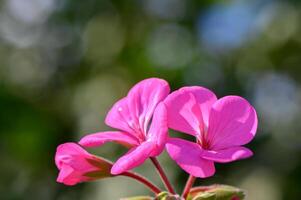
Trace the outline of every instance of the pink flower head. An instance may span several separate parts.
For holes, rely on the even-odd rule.
[[[74,185],[81,182],[90,181],[111,176],[110,171],[112,164],[109,162],[103,159],[90,154],[78,145],[75,143],[66,143],[58,146],[55,157],[55,161],[56,165],[60,171],[56,182],[63,183],[66,185]]]
[[[170,91],[168,83],[162,79],[154,78],[150,78],[142,81],[135,85],[129,92],[127,96],[123,98],[113,105],[107,116],[105,121],[107,125],[120,130],[121,131],[107,131],[88,135],[82,138],[79,143],[86,147],[94,147],[102,145],[107,142],[112,141],[125,145],[131,149],[123,156],[116,161],[111,170],[111,174],[119,174],[142,164],[147,158],[159,155],[164,149],[167,138],[168,131],[167,124],[167,116],[166,109],[163,103],[159,103],[166,98]]]
[[[192,142],[177,138],[170,138],[166,144],[166,148],[172,159],[176,161],[181,168],[190,174],[196,177],[207,177],[212,176],[215,172],[214,162],[225,163],[252,156],[252,152],[248,149],[241,146],[250,142],[255,135],[257,127],[257,117],[255,109],[244,99],[238,96],[227,96],[218,100],[213,92],[205,88],[196,86],[184,87],[170,94],[164,102],[166,104],[168,119],[168,126],[173,129],[194,136],[197,142]]]

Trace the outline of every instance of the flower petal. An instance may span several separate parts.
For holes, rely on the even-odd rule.
[[[63,168],[61,169],[57,178],[57,182],[62,183],[66,184],[64,185],[72,186],[76,184],[84,181],[82,176],[71,167],[67,165],[61,167]]]
[[[93,160],[93,161],[101,164],[105,167],[110,166],[110,163],[104,162],[98,158],[91,154],[90,154],[77,144],[75,143],[66,143],[58,146],[55,156],[55,162],[57,166],[60,171],[57,180],[57,182],[63,183],[67,185],[74,185],[81,182],[86,181],[93,180],[91,178],[84,176],[85,173],[93,171],[99,170],[99,168],[89,163],[89,160]]]
[[[146,133],[148,126],[148,124],[158,103],[162,101],[166,98],[170,91],[169,85],[165,80],[156,78],[150,78],[142,81],[135,85],[129,92],[127,97],[128,99],[128,106],[130,111],[133,116],[138,121],[136,121],[139,125],[140,129]]]
[[[90,157],[90,154],[76,143],[68,142],[70,143],[65,143],[58,146],[56,151],[55,158],[55,162],[58,169],[61,169],[63,164],[73,164],[76,166],[77,166],[77,162],[74,162],[75,158],[84,161],[81,163],[86,163],[85,158],[86,157]]]
[[[125,97],[116,102],[112,107],[108,113],[106,117],[105,122],[108,126],[130,133],[133,135],[135,135],[135,131],[133,128],[133,119],[130,112],[128,108],[128,101],[126,97]]]
[[[112,108],[109,112],[105,120],[106,124],[114,128],[116,128],[135,135],[140,135],[147,132],[148,124],[157,105],[160,101],[164,100],[169,93],[170,89],[168,84],[165,80],[156,78],[150,78],[142,81],[138,83],[131,89],[126,97],[120,100],[114,104]]]
[[[220,99],[212,106],[210,113],[209,125],[207,139],[210,144],[212,150],[217,150],[224,149],[230,147],[236,146],[240,146],[246,144],[252,140],[255,135],[257,128],[257,117],[255,109],[244,99],[240,97],[236,96],[227,96]]]
[[[164,103],[160,103],[157,107],[154,113],[151,126],[147,136],[148,136],[148,141],[152,141],[156,144],[156,148],[154,148],[154,150],[151,154],[151,156],[158,156],[164,149],[168,136],[167,117],[167,112]]]
[[[217,98],[215,94],[213,92],[206,88],[198,86],[193,86],[189,87],[184,87],[184,89],[191,92],[194,96],[196,100],[199,105],[202,115],[203,121],[206,127],[208,127],[209,118],[209,114],[212,106],[217,100]]]
[[[180,167],[188,173],[196,177],[200,177],[203,178],[212,176],[215,172],[214,162],[202,158],[202,153],[203,151],[198,144],[181,139],[175,138],[170,138],[167,143],[166,146],[167,151],[173,160],[175,160]]]
[[[116,142],[123,145],[128,146],[135,146],[139,144],[139,142],[135,137],[130,134],[124,132],[112,131],[108,131],[106,132],[102,132],[91,134],[88,135],[83,137],[79,142],[79,144],[85,147],[93,147],[100,146],[107,142]]]
[[[111,170],[111,174],[115,175],[120,174],[124,172],[134,168],[144,163],[145,160],[150,157],[151,152],[153,151],[154,145],[152,142],[145,142],[140,145],[131,149],[130,151],[116,161]]]
[[[216,97],[214,93],[207,89],[202,87],[194,86],[189,87],[184,87],[172,93],[168,96],[164,102],[166,104],[168,112],[168,123],[169,127],[175,130],[190,134],[195,135],[199,134],[202,129],[208,127],[208,120],[209,112],[213,103],[216,101]]]
[[[202,156],[203,158],[217,162],[224,163],[231,162],[236,160],[243,159],[247,158],[253,155],[252,151],[247,148],[237,146],[239,147],[233,147],[222,150],[214,151],[204,151]]]

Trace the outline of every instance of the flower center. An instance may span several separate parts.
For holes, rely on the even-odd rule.
[[[138,139],[140,143],[144,142],[146,139],[146,134],[144,133],[145,132],[140,129],[138,129],[137,131],[136,129]]]
[[[206,139],[206,135],[207,135],[205,131],[203,130],[197,137],[197,142],[202,148],[203,149],[207,150],[210,149],[210,145],[211,146],[209,141]]]
[[[136,125],[138,124],[132,121],[131,120],[128,124],[131,129],[132,131],[133,129],[133,131],[135,135],[134,135],[138,140],[141,143],[145,141],[146,139],[146,135],[142,128],[141,129],[140,125]]]
[[[201,149],[208,150],[210,149],[210,143],[206,140],[202,140],[202,141],[198,139],[198,144],[203,148]]]

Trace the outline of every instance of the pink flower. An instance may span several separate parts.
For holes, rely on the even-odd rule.
[[[190,174],[196,177],[207,177],[212,176],[215,172],[214,162],[225,163],[249,157],[253,154],[250,150],[241,146],[250,142],[255,135],[257,127],[257,117],[255,109],[244,99],[238,96],[227,96],[217,100],[215,94],[206,88],[194,86],[192,87],[184,87],[170,94],[164,102],[166,104],[168,119],[168,126],[173,129],[194,136],[197,142],[192,142],[177,138],[170,138],[166,144],[166,148],[172,159],[176,161],[181,168]]]
[[[113,141],[130,147],[130,151],[116,161],[111,170],[111,174],[119,174],[129,170],[142,164],[147,158],[159,155],[164,149],[167,138],[168,131],[167,124],[167,116],[166,109],[163,103],[159,103],[166,98],[170,91],[168,83],[161,79],[155,78],[151,78],[142,81],[135,85],[129,92],[127,96],[123,98],[113,105],[107,116],[105,121],[107,125],[120,130],[121,131],[108,131],[91,134],[82,138],[79,143],[83,146],[88,147],[94,147],[102,145],[107,142]]]
[[[55,157],[55,161],[56,165],[60,171],[56,182],[63,183],[66,185],[74,185],[81,182],[90,181],[111,176],[110,171],[112,164],[109,162],[103,159],[90,154],[78,145],[75,143],[66,143],[58,146]]]

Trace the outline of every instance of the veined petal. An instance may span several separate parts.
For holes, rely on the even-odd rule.
[[[167,117],[167,113],[166,108],[163,102],[159,104],[156,109],[153,116],[151,125],[147,137],[149,138],[146,140],[154,142],[156,145],[156,146],[152,152],[151,155],[152,157],[159,155],[164,149],[168,136]]]
[[[178,165],[184,170],[188,173],[196,177],[199,177],[203,178],[212,176],[215,172],[214,162],[209,160],[203,159],[202,156],[203,151],[198,144],[181,139],[175,138],[170,138],[167,143],[166,146],[167,151],[172,159],[175,160]]]
[[[102,132],[91,134],[88,135],[83,137],[79,142],[79,144],[85,147],[95,147],[100,146],[107,142],[116,142],[123,145],[128,146],[137,146],[139,143],[138,139],[136,138],[132,135],[124,132],[114,131],[108,131],[106,132]]]
[[[209,124],[207,139],[210,144],[211,150],[218,150],[227,148],[235,146],[240,146],[246,144],[252,140],[255,135],[257,128],[257,117],[255,109],[244,99],[242,97],[234,96],[227,96],[220,99],[212,106],[210,113]]]
[[[156,78],[150,78],[142,81],[138,83],[131,89],[126,97],[122,99],[115,103],[109,112],[105,120],[106,124],[114,128],[116,128],[132,134],[141,138],[144,137],[148,127],[148,124],[156,107],[158,103],[165,99],[165,98],[169,93],[170,89],[168,84],[165,80]]]
[[[209,112],[213,103],[216,101],[216,97],[214,93],[207,89],[202,87],[194,86],[189,87],[184,87],[172,93],[165,99],[164,103],[166,104],[168,113],[168,126],[173,129],[179,131],[193,135],[197,135],[206,127],[208,127],[208,120]]]
[[[252,151],[247,148],[240,146],[236,147],[233,147],[222,150],[216,150],[218,151],[211,150],[213,151],[208,151],[204,150],[202,157],[209,160],[221,163],[225,163],[230,162],[241,159],[244,159],[249,157],[253,155]]]
[[[208,126],[209,120],[209,116],[212,105],[217,101],[217,98],[215,94],[210,90],[206,88],[198,86],[192,86],[188,87],[184,87],[185,90],[188,91],[193,94],[199,106],[202,113],[202,118],[204,123],[207,128]]]
[[[139,126],[140,130],[146,133],[148,126],[148,124],[158,103],[162,101],[166,98],[170,91],[169,84],[165,80],[157,78],[150,78],[142,81],[136,84],[129,92],[127,96],[128,100],[128,107],[131,113],[133,119],[135,119],[135,123]]]
[[[135,119],[132,117],[128,107],[128,101],[126,97],[125,97],[121,99],[114,104],[108,113],[106,117],[105,122],[108,126],[124,131],[133,135],[135,135],[134,122]]]
[[[150,157],[151,152],[152,152],[154,147],[154,143],[150,142],[145,142],[140,145],[131,149],[128,153],[123,156],[116,161],[111,170],[111,174],[115,175],[120,174],[124,172],[134,168],[144,163],[145,160]]]

